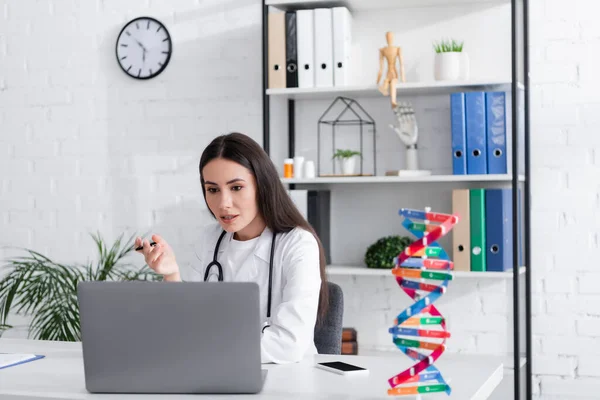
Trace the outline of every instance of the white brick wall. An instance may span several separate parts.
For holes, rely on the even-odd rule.
[[[199,152],[214,135],[236,129],[261,139],[260,1],[128,0],[66,1],[0,0],[0,245],[28,246],[63,261],[82,261],[95,255],[88,232],[98,229],[110,240],[125,230],[141,232],[151,228],[170,239],[184,263],[198,227],[208,216],[196,184]],[[533,208],[532,212],[533,308],[535,394],[544,399],[583,397],[600,389],[596,346],[600,337],[599,289],[595,288],[600,269],[596,264],[600,246],[598,229],[600,140],[594,129],[600,121],[599,70],[600,31],[596,16],[596,0],[531,0],[532,124]],[[450,352],[496,352],[512,345],[510,292],[504,282],[468,280],[454,282],[438,306],[449,319],[451,332]],[[361,349],[391,349],[387,327],[397,312],[409,303],[392,279],[365,277],[331,277],[344,286],[347,302],[346,325],[358,327]],[[124,76],[113,57],[117,32],[126,21],[141,14],[154,16],[166,23],[173,37],[174,53],[170,66],[159,78],[143,83]],[[275,160],[282,160],[285,142],[274,138]],[[275,120],[286,107],[273,104]],[[437,113],[424,104],[416,104],[432,115]],[[13,253],[6,249],[0,249],[0,257]],[[431,131],[441,129],[432,121]]]
[[[214,136],[237,128],[258,140],[262,140],[260,37],[261,3],[241,0],[225,2],[186,0],[112,0],[94,1],[50,0],[45,2],[0,0],[0,248],[0,258],[16,253],[4,246],[26,246],[65,262],[83,262],[97,257],[89,233],[100,230],[110,242],[122,233],[145,232],[151,229],[172,242],[182,263],[189,262],[196,229],[208,219],[198,182],[197,167],[201,151]],[[174,51],[168,68],[156,79],[136,82],[120,70],[114,55],[114,46],[121,27],[129,20],[140,15],[150,15],[164,22],[172,35]],[[22,337],[23,330],[6,333]]]
[[[599,178],[597,149],[598,137],[595,131],[600,113],[600,100],[597,89],[599,62],[597,53],[600,43],[600,35],[593,15],[598,3],[591,0],[580,0],[566,3],[558,0],[530,0],[532,11],[532,36],[531,51],[533,58],[531,69],[532,95],[532,165],[534,172],[532,180],[533,204],[533,282],[543,281],[543,287],[534,300],[546,304],[533,319],[534,340],[540,343],[533,361],[533,371],[537,381],[536,393],[543,399],[565,399],[596,398],[600,384],[596,348],[600,338],[599,311],[600,291],[597,284],[600,270],[595,260],[599,254],[597,221]],[[550,222],[543,222],[544,217],[557,222],[557,226]],[[545,262],[551,255],[552,263]]]

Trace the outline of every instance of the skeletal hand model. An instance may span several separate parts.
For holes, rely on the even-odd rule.
[[[390,124],[390,128],[394,130],[405,145],[410,149],[416,149],[416,146],[418,138],[418,128],[413,108],[410,102],[403,103],[396,106],[393,110],[397,120],[398,126]]]

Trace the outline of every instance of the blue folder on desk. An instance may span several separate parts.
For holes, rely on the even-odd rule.
[[[45,357],[44,355],[26,354],[1,353],[0,353],[0,370],[3,369],[13,367],[22,364],[41,359]],[[3,360],[2,356],[7,356],[14,355],[14,361],[9,359],[8,361]],[[19,357],[21,355],[24,357]]]

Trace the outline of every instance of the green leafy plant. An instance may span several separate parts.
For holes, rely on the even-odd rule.
[[[458,41],[454,39],[444,39],[440,41],[434,42],[433,46],[436,53],[453,52],[462,52],[464,44],[464,41]]]
[[[355,156],[361,156],[361,154],[359,151],[342,149],[337,149],[332,158],[335,159],[340,159],[349,158]]]
[[[40,340],[73,341],[80,341],[80,323],[77,296],[77,286],[80,281],[130,281],[134,280],[155,281],[162,280],[161,276],[156,274],[145,265],[141,269],[123,261],[128,254],[133,251],[134,235],[124,242],[121,234],[109,249],[99,234],[92,234],[99,256],[97,263],[67,265],[56,262],[33,250],[25,249],[26,255],[8,259],[3,267],[10,270],[0,281],[0,333],[13,327],[6,322],[11,310],[19,315],[32,316],[29,326],[29,337]]]
[[[412,241],[409,237],[396,235],[391,235],[379,239],[374,243],[369,246],[365,254],[364,261],[367,267],[370,268],[390,269],[395,266],[393,261]]]

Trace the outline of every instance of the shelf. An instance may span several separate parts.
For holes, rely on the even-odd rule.
[[[511,91],[512,85],[511,81],[434,81],[432,82],[415,82],[399,83],[397,89],[397,95],[443,95],[456,92],[479,91]],[[339,96],[356,97],[360,96],[365,97],[385,97],[379,91],[376,85],[364,85],[362,86],[331,87],[293,88],[275,88],[266,90],[267,95],[274,96],[281,96],[296,100],[325,99]],[[519,87],[524,87],[520,83]]]
[[[421,7],[442,6],[466,4],[505,4],[510,3],[510,0],[349,0],[345,1],[327,0],[266,0],[265,4],[269,6],[274,6],[283,10],[303,9],[323,7],[324,8],[340,6],[346,6],[351,10],[375,10],[380,9]]]
[[[505,360],[503,364],[507,372],[514,372],[514,358],[512,353],[507,355]],[[519,365],[519,369],[523,368],[526,365],[527,361],[526,357],[520,357]]]
[[[326,177],[305,179],[289,178],[280,178],[284,184],[325,184],[348,183],[426,183],[449,182],[497,182],[512,183],[512,175],[506,174],[491,175],[441,175],[419,176],[414,177],[384,176],[342,177]],[[525,178],[522,174],[518,180],[523,183]]]
[[[390,269],[374,269],[363,266],[352,266],[332,265],[328,265],[326,269],[328,275],[339,275],[372,276],[393,276]],[[513,272],[482,272],[460,271],[452,271],[455,279],[459,278],[504,279],[513,278]],[[519,275],[525,274],[526,267],[523,266],[519,268]]]

